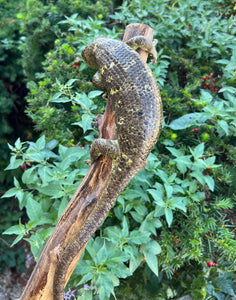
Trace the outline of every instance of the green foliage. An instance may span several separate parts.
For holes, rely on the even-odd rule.
[[[53,48],[55,40],[62,37],[62,33],[58,24],[66,16],[76,12],[83,18],[86,16],[93,15],[98,13],[101,18],[103,13],[107,13],[109,9],[105,8],[111,6],[111,0],[107,0],[97,1],[95,6],[91,0],[83,1],[78,1],[69,0],[65,1],[61,0],[57,1],[55,0],[51,1],[29,0],[25,0],[17,16],[20,21],[22,38],[23,41],[20,46],[20,50],[22,51],[22,64],[28,80],[31,80],[35,78],[35,73],[42,72],[41,63],[44,59],[44,55]]]
[[[13,243],[13,245],[29,234],[36,232],[29,238],[25,238],[30,244],[33,253],[36,259],[41,251],[45,241],[50,235],[58,218],[65,208],[70,199],[86,173],[86,166],[83,161],[89,152],[79,147],[66,147],[59,145],[57,153],[52,151],[59,143],[55,140],[46,143],[44,135],[35,142],[21,143],[20,138],[16,141],[14,147],[9,145],[12,151],[10,162],[6,170],[12,170],[21,167],[23,171],[21,182],[14,178],[14,187],[8,190],[3,196],[3,198],[14,197],[18,199],[20,209],[25,208],[30,221],[26,224],[20,223],[6,230],[4,234],[17,234],[18,236]]]
[[[95,100],[96,105],[92,107],[82,107],[88,112],[84,115],[85,111],[81,111],[76,104],[80,104],[86,102],[89,106],[89,101],[84,93],[89,93],[92,89],[92,85],[91,81],[87,82],[88,76],[92,77],[90,72],[80,56],[82,49],[98,35],[106,35],[114,38],[118,36],[104,28],[104,21],[100,20],[93,20],[90,16],[88,20],[83,19],[74,13],[71,17],[66,17],[66,20],[60,22],[61,26],[69,26],[67,35],[62,34],[60,39],[55,40],[56,48],[46,54],[46,59],[43,63],[44,72],[36,74],[37,80],[28,82],[28,86],[30,92],[27,98],[28,104],[27,113],[36,125],[35,126],[36,131],[44,132],[48,139],[55,138],[64,144],[71,139],[78,140],[84,132],[78,128],[79,122],[87,123],[91,123],[91,113],[95,114],[99,112],[104,103],[101,104],[101,97]],[[89,94],[90,98],[94,98],[100,94]],[[99,108],[95,107],[99,104]]]
[[[9,124],[8,119],[14,105],[14,101],[18,98],[16,91],[21,89],[20,84],[16,83],[22,79],[22,69],[17,58],[20,56],[19,51],[17,48],[17,44],[19,37],[19,33],[18,29],[19,25],[16,15],[20,7],[21,1],[11,1],[10,3],[7,1],[0,1],[1,8],[0,15],[0,41],[1,39],[0,48],[0,125],[0,169],[1,171],[4,167],[9,157],[9,152],[6,144],[8,135],[13,134],[13,130]],[[0,184],[2,184],[5,179],[4,173],[0,171]]]
[[[163,131],[145,169],[139,172],[122,193],[100,229],[89,242],[80,261],[73,274],[69,286],[77,287],[78,299],[108,299],[113,297],[131,299],[168,299],[188,294],[194,299],[232,299],[236,298],[235,283],[236,242],[235,231],[236,170],[235,166],[236,114],[236,52],[233,46],[235,33],[234,7],[231,1],[168,1],[126,1],[105,21],[102,16],[104,7],[97,2],[98,15],[94,18],[83,16],[95,11],[89,3],[83,8],[80,1],[68,1],[68,8],[60,1],[47,4],[34,0],[25,3],[40,7],[40,12],[27,10],[19,16],[25,39],[21,47],[24,51],[24,67],[29,80],[27,84],[29,89],[27,113],[34,120],[36,130],[45,133],[35,143],[16,141],[14,146],[10,145],[11,157],[7,170],[21,170],[22,175],[14,178],[14,186],[4,194],[3,199],[16,198],[21,210],[25,209],[29,220],[5,230],[5,234],[17,236],[13,244],[23,239],[29,241],[33,254],[37,259],[56,222],[87,170],[84,160],[89,157],[89,146],[98,133],[92,128],[92,122],[105,106],[99,91],[95,91],[90,81],[93,73],[79,57],[83,48],[97,36],[102,35],[118,39],[122,29],[117,25],[135,22],[148,24],[154,29],[157,40],[158,63],[151,67],[161,89],[164,111]],[[43,49],[36,44],[37,39],[42,41]],[[38,65],[44,59],[41,70]],[[31,59],[28,64],[27,57]]]

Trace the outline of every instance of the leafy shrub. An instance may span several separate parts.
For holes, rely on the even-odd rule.
[[[86,16],[98,14],[101,18],[103,13],[107,14],[109,6],[111,7],[111,0],[104,0],[93,2],[95,1],[87,0],[82,2],[78,0],[77,1],[69,0],[65,1],[61,0],[55,1],[57,0],[47,2],[40,0],[26,0],[22,6],[18,14],[18,18],[21,22],[21,27],[22,43],[20,46],[22,53],[22,64],[28,80],[32,80],[35,79],[35,73],[42,72],[41,63],[44,59],[44,55],[52,49],[56,39],[62,37],[62,33],[59,27],[58,22],[62,20],[66,15],[70,15],[77,12],[82,18],[88,17]]]
[[[149,24],[155,31],[158,41],[158,64],[151,66],[161,89],[165,116],[162,135],[149,158],[148,166],[138,173],[121,196],[100,229],[89,242],[73,274],[69,286],[78,288],[78,300],[84,297],[105,299],[116,295],[126,299],[169,299],[188,294],[194,299],[232,299],[236,298],[235,283],[235,197],[236,171],[235,167],[236,109],[236,74],[234,41],[235,29],[232,3],[219,0],[213,2],[192,0],[175,2],[169,1],[136,1],[127,1],[109,18],[119,24],[137,22]],[[30,243],[33,254],[37,259],[45,240],[50,234],[58,218],[86,172],[83,160],[89,155],[88,146],[97,134],[91,126],[92,120],[105,104],[101,102],[100,92],[92,91],[91,83],[86,83],[92,76],[91,70],[78,58],[83,47],[96,36],[101,35],[116,38],[120,35],[120,29],[106,29],[104,21],[89,18],[85,20],[78,15],[73,14],[57,26],[69,26],[67,35],[62,39],[55,40],[55,48],[47,53],[42,72],[27,85],[30,89],[28,113],[34,120],[38,129],[47,134],[34,143],[23,143],[19,140],[11,147],[12,155],[8,169],[23,167],[22,176],[3,197],[17,197],[21,209],[25,208],[29,218],[28,222],[9,228],[5,233],[18,235],[14,243],[26,238]],[[75,140],[79,143],[73,148]]]
[[[63,0],[54,1],[32,0],[11,0],[13,1],[0,0],[0,41],[0,106],[0,186],[1,196],[12,184],[13,175],[17,176],[16,172],[4,172],[3,170],[7,165],[10,155],[7,142],[13,143],[19,135],[24,139],[32,137],[35,140],[39,134],[32,134],[32,124],[26,116],[24,112],[25,102],[24,98],[27,93],[26,84],[28,80],[35,79],[35,73],[43,70],[41,63],[45,59],[45,55],[54,45],[55,39],[59,39],[65,35],[65,31],[61,31],[58,21],[64,20],[64,16],[76,12],[82,16],[98,13],[99,18],[102,18],[104,13],[112,10],[111,0],[97,1],[81,1]],[[11,215],[16,214],[17,209],[16,202],[6,201],[1,200],[0,225],[1,232],[15,222],[15,218]],[[44,107],[43,114],[39,108],[42,102],[40,102],[34,107],[39,110],[39,115],[44,119],[50,120],[50,113]],[[1,246],[1,253],[11,253],[13,258],[14,252],[5,247],[7,244],[0,240]],[[10,259],[4,259],[4,263],[0,266],[12,266]],[[64,140],[68,140],[72,133],[66,130]],[[56,122],[56,125],[63,124],[64,117]],[[71,123],[71,117],[60,132]],[[40,127],[40,117],[36,120],[32,118],[33,121],[38,121],[38,127]],[[60,109],[61,114],[57,114],[57,119],[64,114]],[[5,211],[11,211],[6,218]],[[66,44],[61,47],[66,50]],[[65,73],[70,74],[67,69]],[[63,77],[63,84],[66,77]],[[73,124],[71,127],[76,128]],[[49,114],[48,118],[45,117]]]

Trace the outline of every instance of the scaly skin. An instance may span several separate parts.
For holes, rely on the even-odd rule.
[[[107,185],[100,197],[98,199],[94,198],[92,202],[96,202],[96,206],[80,231],[75,242],[67,248],[63,256],[58,264],[56,274],[60,273],[59,277],[54,279],[54,299],[59,300],[63,300],[63,293],[62,284],[57,284],[63,282],[70,261],[75,255],[84,245],[96,230],[112,207],[117,198],[135,174],[140,170],[146,166],[148,156],[156,142],[160,133],[162,124],[162,106],[160,94],[156,81],[149,67],[142,60],[138,54],[128,44],[135,48],[139,47],[147,51],[151,52],[155,60],[155,51],[153,45],[143,37],[136,37],[125,43],[103,37],[99,37],[86,47],[82,53],[83,58],[89,66],[98,70],[93,79],[94,85],[100,89],[105,91],[108,98],[110,99],[115,118],[117,141],[111,141],[102,139],[98,139],[91,145],[91,160],[93,161],[101,155],[112,157],[112,171]]]

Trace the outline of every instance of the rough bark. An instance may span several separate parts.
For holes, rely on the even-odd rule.
[[[111,170],[112,163],[108,157],[102,156],[91,165],[85,177],[67,206],[60,218],[37,263],[26,286],[20,299],[23,300],[53,300],[53,287],[56,265],[58,260],[66,249],[67,245],[71,244],[75,238],[76,234],[80,229],[94,208],[95,204],[93,204],[91,200],[101,194],[107,183]],[[101,117],[97,116],[98,122],[99,137],[107,139],[115,139],[115,128],[114,115],[111,109],[110,102],[108,98],[105,114]],[[129,24],[126,29],[123,38],[123,42],[134,36],[143,35],[151,39],[153,38],[153,29],[146,25],[140,24]],[[68,267],[66,276],[65,285],[69,279],[84,249],[83,247],[73,259],[72,263]],[[146,61],[148,54],[143,51],[138,49],[138,51],[144,61]],[[86,204],[91,202],[91,205],[87,206]]]

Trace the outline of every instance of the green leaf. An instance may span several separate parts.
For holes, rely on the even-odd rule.
[[[142,257],[141,253],[137,253],[139,254],[134,258],[131,258],[129,264],[129,268],[132,274],[138,267],[139,267],[143,260],[143,255]]]
[[[161,207],[165,207],[166,205],[164,201],[163,201],[161,197],[160,199],[160,195],[156,190],[152,189],[148,189],[148,191],[152,196],[156,204]]]
[[[37,143],[35,143],[38,149],[41,150],[45,148],[46,140],[45,141],[45,136],[44,135],[40,137],[36,142]]]
[[[16,244],[21,240],[23,240],[21,239],[25,236],[23,234],[19,234],[21,235],[18,235],[11,245],[12,248],[15,244]]]
[[[59,92],[57,93],[52,97],[51,102],[56,102],[56,100],[60,98],[62,94],[62,93]]]
[[[195,178],[196,178],[203,186],[205,182],[204,179],[205,176],[201,175],[203,174],[199,172],[191,172],[190,175]]]
[[[3,232],[3,234],[10,235],[14,235],[12,234],[19,235],[24,235],[25,233],[25,229],[23,225],[21,223],[20,225],[16,225],[12,226]]]
[[[173,219],[173,214],[172,210],[166,207],[165,210],[165,214],[166,220],[168,224],[169,228],[171,226]]]
[[[52,150],[58,145],[58,141],[54,139],[54,140],[49,141],[46,145],[46,148],[50,150]]]
[[[186,172],[188,168],[191,169],[193,163],[192,162],[190,158],[191,156],[189,155],[187,156],[182,156],[174,159],[175,163],[176,162],[178,170],[183,174],[186,173]]]
[[[203,89],[201,89],[200,93],[201,91],[201,99],[206,103],[210,103],[212,101],[213,97],[209,92]]]
[[[75,274],[80,275],[91,273],[92,273],[92,268],[93,270],[92,263],[92,262],[88,260],[84,261],[85,260],[80,260],[75,269]]]
[[[26,211],[28,216],[31,221],[38,221],[41,217],[43,213],[42,210],[40,203],[36,202],[33,198],[29,198],[27,202]]]
[[[119,263],[121,264],[116,265],[113,270],[112,269],[114,275],[117,276],[116,279],[118,277],[121,278],[125,278],[131,275],[132,275],[132,274],[129,268],[127,268],[123,263]],[[117,283],[117,281],[116,280],[116,285],[119,284],[119,279]],[[114,280],[113,283],[114,285]],[[108,265],[109,267],[109,264]]]
[[[71,101],[72,100],[67,97],[61,97],[63,98],[52,99],[51,102],[62,103],[66,103]]]
[[[37,190],[41,193],[48,196],[52,196],[54,199],[63,196],[63,190],[60,184],[61,183],[50,183],[49,185],[42,187],[37,187]]]
[[[15,155],[14,157],[13,155],[10,159],[10,164],[4,169],[6,170],[10,170],[15,169],[22,165],[24,162],[22,159],[16,159]]]
[[[71,87],[75,81],[78,81],[78,79],[71,79],[67,81],[65,85],[69,87]]]
[[[40,178],[42,181],[42,185],[46,185],[47,183],[51,181],[55,173],[55,170],[50,168],[47,166],[40,165],[38,168],[38,174]]]
[[[60,200],[60,204],[58,210],[58,216],[59,218],[65,209],[68,203],[68,199],[65,195],[65,198],[64,196],[61,202]]]
[[[93,128],[92,126],[93,118],[92,116],[87,114],[83,114],[82,116],[82,120],[78,122],[73,123],[73,125],[77,125],[81,127],[83,129],[84,133],[88,130],[92,130]]]
[[[148,251],[151,253],[157,255],[161,253],[161,247],[159,243],[157,241],[153,240],[149,240],[148,245],[147,243]]]
[[[197,147],[196,146],[193,152],[190,148],[190,150],[195,159],[202,157],[204,152],[204,143],[199,144]]]
[[[14,147],[8,143],[7,143],[10,150],[13,151],[14,149]]]
[[[104,92],[102,91],[97,90],[89,92],[88,97],[88,98],[92,99],[102,94]]]
[[[220,127],[225,133],[227,136],[229,133],[229,128],[227,122],[223,120],[219,120],[217,123]]]
[[[165,190],[166,190],[167,198],[171,198],[173,193],[173,187],[172,186],[168,184],[164,184]]]
[[[22,144],[20,138],[18,138],[15,143],[15,146],[17,150],[20,150],[22,146]]]
[[[18,191],[18,188],[14,188],[16,187],[9,189],[2,197],[2,198],[6,198],[10,197],[15,196]]]
[[[194,125],[198,125],[203,123],[207,120],[207,116],[205,116],[201,113],[189,113],[191,114],[187,114],[175,120],[170,123],[169,127],[174,130],[180,130],[185,129]]]
[[[38,181],[38,179],[37,175],[35,171],[36,171],[37,167],[35,166],[36,167],[32,167],[27,170],[23,173],[22,180],[23,183],[28,185],[29,184],[34,183]]]
[[[161,248],[159,244],[155,241],[151,240],[143,247],[143,252],[145,256],[147,264],[148,264],[149,268],[153,271],[156,276],[158,276],[158,261],[156,255],[160,254],[161,252]]]
[[[178,150],[172,147],[166,147],[171,153],[172,155],[176,157],[180,157],[184,155],[184,153],[180,150]]]
[[[236,88],[232,86],[227,86],[222,88],[218,91],[221,92],[229,92],[233,94],[235,94],[236,92]]]
[[[124,215],[122,222],[122,236],[125,237],[129,235],[129,228],[127,220],[127,219]]]
[[[210,176],[206,175],[205,177],[204,175],[204,179],[206,183],[211,191],[214,191],[214,179]]]
[[[131,239],[132,243],[139,244],[139,245],[143,243],[149,238],[149,234],[146,233],[148,232],[142,231],[144,232],[137,230],[133,230],[130,234],[130,241]]]
[[[174,197],[170,200],[172,201],[168,201],[168,204],[172,206],[170,207],[177,208],[184,211],[185,213],[186,211],[186,203],[188,203],[189,202],[187,198],[185,197]]]

